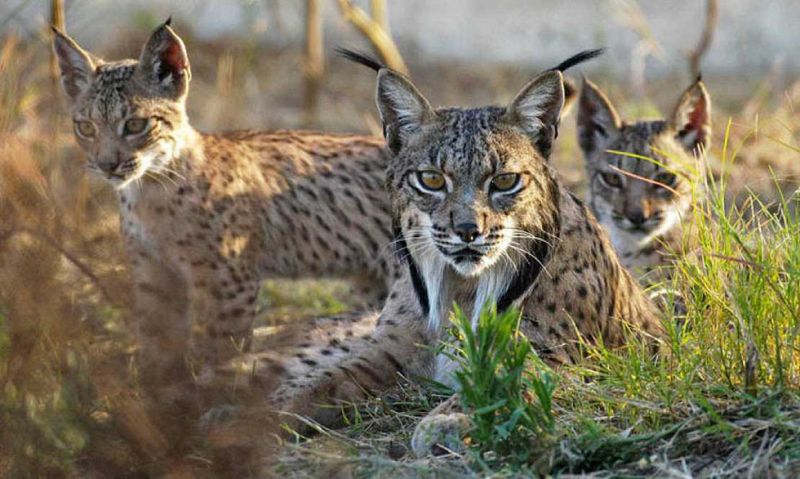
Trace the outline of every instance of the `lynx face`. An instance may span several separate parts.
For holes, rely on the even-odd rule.
[[[703,83],[698,80],[683,95],[671,119],[664,121],[645,121],[629,124],[620,121],[613,107],[604,94],[587,80],[581,95],[578,118],[580,144],[585,156],[589,185],[590,203],[599,221],[607,227],[616,248],[623,254],[646,244],[677,226],[688,211],[691,203],[692,185],[698,170],[697,157],[707,146],[710,134],[710,102]]]
[[[166,170],[169,162],[183,148],[182,131],[189,126],[184,109],[190,75],[189,65],[184,45],[168,25],[164,25],[155,31],[144,48],[139,61],[104,62],[89,55],[70,38],[56,31],[54,47],[60,64],[62,85],[69,98],[76,140],[87,155],[89,169],[101,175],[119,189],[147,174],[156,175]]]
[[[550,177],[546,161],[555,124],[563,104],[563,90],[560,73],[550,72],[531,82],[509,108],[490,107],[475,109],[433,109],[408,81],[386,70],[379,77],[378,100],[387,133],[387,141],[396,154],[389,171],[390,188],[404,237],[410,251],[443,263],[462,277],[478,276],[495,265],[513,267],[524,244],[541,239],[544,224],[551,220],[549,209],[542,206],[552,196],[552,185],[541,179]],[[535,136],[541,144],[532,141]]]
[[[447,110],[438,112],[437,126],[414,148],[409,148],[398,163],[392,177],[396,179],[396,193],[407,206],[408,243],[416,248],[428,248],[462,276],[474,276],[479,274],[519,247],[518,243],[529,238],[520,227],[538,227],[537,219],[532,208],[545,192],[541,183],[535,180],[546,167],[542,157],[532,146],[524,135],[503,124],[501,109],[471,110]]]
[[[408,79],[385,68],[379,72],[377,99],[388,147],[395,153],[387,172],[387,182],[391,197],[397,241],[411,269],[416,292],[428,317],[429,325],[435,330],[446,316],[453,301],[463,293],[474,318],[487,302],[502,302],[505,297],[520,296],[512,286],[525,265],[532,261],[543,262],[558,230],[558,189],[547,161],[564,101],[561,72],[545,72],[526,85],[508,107],[488,107],[473,109],[448,108],[434,110]]]

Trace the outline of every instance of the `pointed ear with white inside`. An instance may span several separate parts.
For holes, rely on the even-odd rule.
[[[577,129],[580,147],[586,159],[590,158],[599,151],[603,150],[610,140],[618,133],[621,123],[618,115],[610,101],[602,91],[588,79],[584,79],[583,87],[580,95],[577,119]]]
[[[528,137],[534,142],[540,152],[545,158],[549,157],[554,139],[557,135],[559,119],[564,105],[564,94],[563,77],[560,71],[548,71],[539,75],[523,87],[506,109],[505,120],[523,130]]]
[[[60,79],[63,89],[72,102],[82,93],[88,89],[93,79],[94,73],[94,66],[90,55],[81,48],[75,41],[65,34],[53,27],[54,37],[53,46],[60,68]]]
[[[187,53],[183,42],[174,31],[169,27],[169,20],[154,31],[144,48],[140,56],[137,72],[141,80],[158,91],[161,95],[175,99],[181,99],[187,94],[191,73]]]
[[[708,147],[711,134],[711,106],[710,97],[702,81],[698,78],[683,94],[678,102],[672,117],[671,125],[676,132],[676,138],[690,151],[694,152]]]
[[[376,101],[382,121],[385,138],[390,149],[396,153],[407,144],[410,137],[420,131],[421,127],[435,118],[436,114],[428,101],[408,79],[388,69],[383,69],[378,72],[377,82]]]

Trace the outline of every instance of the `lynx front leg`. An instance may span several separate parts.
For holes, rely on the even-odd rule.
[[[260,284],[255,274],[249,268],[227,263],[217,262],[198,265],[192,270],[189,291],[191,315],[194,321],[195,332],[192,342],[195,371],[200,373],[201,383],[211,379],[210,375],[214,367],[249,349],[256,309],[257,296]]]
[[[186,378],[185,357],[188,348],[189,330],[188,302],[186,283],[181,275],[166,265],[158,258],[137,247],[128,247],[132,271],[134,300],[133,313],[139,344],[139,366],[143,382],[147,384],[163,385]]]
[[[362,400],[372,394],[382,394],[396,385],[401,375],[412,380],[431,376],[434,365],[434,353],[430,347],[437,340],[428,330],[422,317],[415,307],[409,306],[408,296],[391,295],[378,319],[374,314],[333,321],[319,320],[308,334],[299,351],[283,364],[285,371],[280,385],[272,397],[277,409],[309,417],[324,425],[331,425],[341,418],[341,406]]]

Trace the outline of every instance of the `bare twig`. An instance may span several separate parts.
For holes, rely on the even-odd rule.
[[[65,31],[65,21],[63,0],[51,0],[50,20],[52,25],[61,31]],[[50,67],[51,77],[56,88],[58,87],[59,75],[59,68],[57,59],[54,52],[51,52],[50,59]]]
[[[324,57],[322,7],[320,0],[306,0],[306,29],[304,66],[305,82],[304,104],[303,109],[304,121],[307,125],[311,123],[316,115],[322,78],[324,74]]]
[[[708,253],[707,255],[714,258],[723,260],[737,263],[751,268],[760,270],[764,270],[764,266],[758,263],[739,258],[713,253]]]
[[[385,32],[389,33],[388,12],[386,2],[386,0],[371,0],[370,4],[370,8],[372,17],[376,22]]]
[[[665,184],[645,177],[620,168],[613,165],[608,165],[611,169],[623,175],[640,180],[644,182],[659,186],[667,190],[676,195],[680,195],[676,190]]]
[[[408,74],[408,69],[396,45],[387,32],[382,26],[379,21],[371,17],[362,9],[352,4],[351,0],[338,0],[339,6],[345,19],[352,24],[369,40],[388,67],[403,74]]]
[[[664,63],[665,59],[664,51],[654,34],[644,14],[636,0],[614,0],[617,22],[634,32],[639,38],[632,50],[631,59],[631,80],[634,91],[640,98],[645,96],[645,70],[647,58],[651,57]]]
[[[64,248],[54,239],[44,232],[34,230],[26,228],[16,228],[0,232],[0,243],[5,241],[18,234],[26,234],[40,240],[58,252],[72,264],[92,282],[106,301],[111,304],[118,304],[97,275],[82,261]]]
[[[718,18],[718,0],[706,0],[706,14],[704,27],[699,41],[696,47],[689,52],[688,56],[690,71],[694,79],[700,75],[700,64],[703,57],[711,45],[716,27]]]

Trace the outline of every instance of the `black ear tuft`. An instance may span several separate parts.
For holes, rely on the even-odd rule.
[[[605,51],[605,49],[601,48],[599,49],[585,50],[565,60],[555,67],[550,70],[557,71],[563,72],[574,66],[602,55]]]
[[[370,55],[365,53],[338,46],[335,48],[335,52],[342,57],[353,62],[367,67],[377,72],[387,67],[378,60]]]
[[[171,14],[164,23],[163,25],[167,26],[171,26],[172,18]]]

